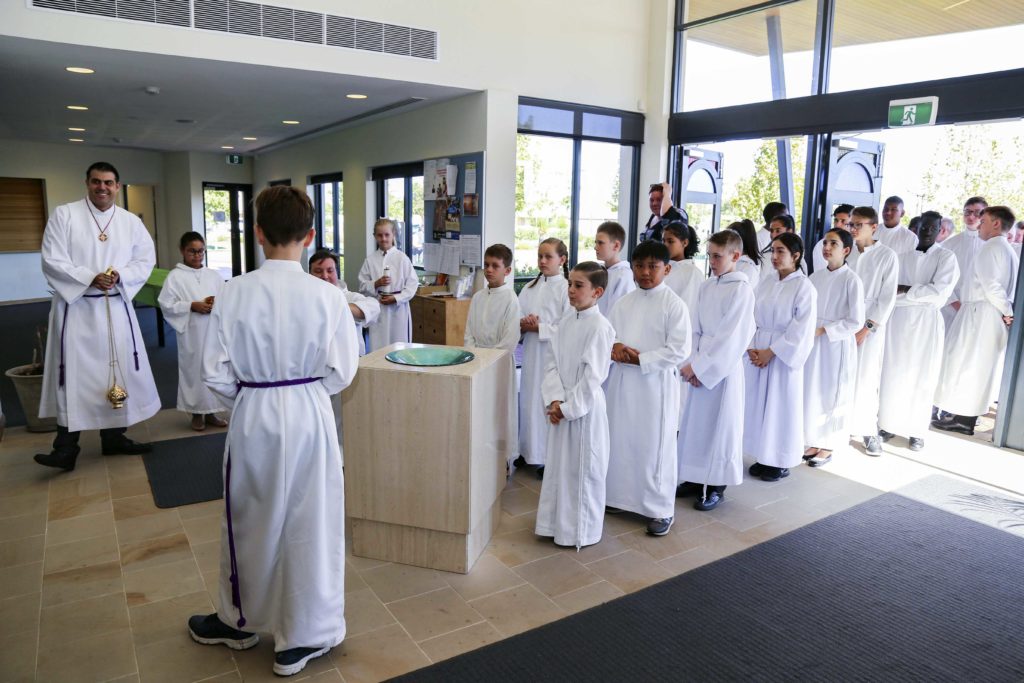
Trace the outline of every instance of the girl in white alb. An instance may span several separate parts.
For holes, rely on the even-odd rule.
[[[390,219],[382,218],[375,223],[373,233],[377,248],[374,252],[368,255],[358,275],[360,294],[378,298],[382,309],[377,320],[367,326],[369,335],[368,353],[398,342],[411,342],[411,318],[409,302],[417,292],[419,282],[410,259],[395,246],[395,223]]]

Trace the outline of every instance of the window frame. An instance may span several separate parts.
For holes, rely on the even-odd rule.
[[[314,208],[314,227],[316,231],[315,245],[317,249],[327,248],[343,257],[344,239],[342,224],[343,214],[340,201],[343,195],[343,173],[337,172],[310,176],[309,185],[312,189]],[[324,193],[329,186],[332,193],[332,206],[333,232],[331,244],[326,243],[324,227]]]
[[[412,162],[372,168],[371,178],[375,183],[376,206],[377,210],[376,215],[380,217],[397,218],[387,215],[387,199],[386,180],[402,179],[405,197],[402,220],[404,225],[403,238],[403,251],[413,262],[413,226],[412,222],[413,212],[412,198],[413,194],[412,182],[415,177],[424,177],[423,162]],[[419,271],[424,271],[423,267],[414,264],[414,268]],[[426,216],[424,212],[424,231],[426,231]]]

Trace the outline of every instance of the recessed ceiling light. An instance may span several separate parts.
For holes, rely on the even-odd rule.
[[[346,95],[347,98],[357,100],[367,99],[367,95],[363,94],[351,93]]]
[[[65,70],[72,73],[81,74],[92,74],[96,72],[93,69],[85,67],[68,66]]]
[[[87,111],[89,107],[81,105],[67,105],[67,110],[80,111]]]
[[[297,120],[282,120],[282,123],[286,125],[297,125],[301,122]]]
[[[69,138],[68,141],[76,143],[80,143],[84,142],[84,139],[78,138]]]
[[[67,130],[71,132],[85,132],[86,129],[78,127],[69,127]]]
[[[234,149],[234,147],[229,145],[222,145],[221,148],[226,150],[230,150]]]
[[[259,139],[256,137],[243,137],[242,139],[245,141],[256,141]]]

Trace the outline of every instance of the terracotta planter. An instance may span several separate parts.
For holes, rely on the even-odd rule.
[[[26,374],[32,366],[28,365],[13,367],[6,371],[6,375],[14,384],[26,418],[27,430],[31,432],[51,432],[57,429],[56,417],[39,418],[38,413],[42,388],[43,374]]]

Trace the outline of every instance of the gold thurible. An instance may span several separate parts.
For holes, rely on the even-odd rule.
[[[116,376],[120,371],[115,342],[109,298],[109,290],[104,290],[108,327],[109,362],[110,368],[110,387],[106,393],[106,399],[114,410],[123,408],[128,396],[126,389],[117,383]],[[108,276],[113,274],[113,267],[109,266],[105,273]]]

